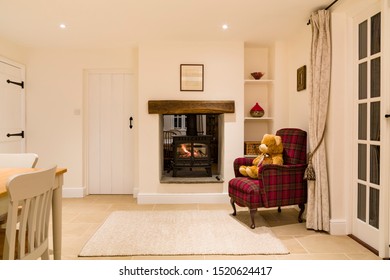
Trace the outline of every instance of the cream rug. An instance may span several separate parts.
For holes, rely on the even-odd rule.
[[[78,256],[119,256],[154,255],[228,255],[289,254],[288,250],[266,225],[260,214],[256,214],[256,228],[252,230],[248,227],[249,213],[239,212],[235,218],[227,211],[186,210],[184,211],[121,211],[113,212],[85,245]]]

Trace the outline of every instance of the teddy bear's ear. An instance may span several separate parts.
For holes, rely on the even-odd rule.
[[[282,142],[282,140],[280,136],[275,136],[276,145],[280,145]]]

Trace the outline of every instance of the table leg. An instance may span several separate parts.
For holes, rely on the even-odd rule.
[[[52,216],[53,236],[53,254],[55,260],[61,260],[62,235],[62,195],[63,175],[61,174],[56,175],[55,181],[56,187],[53,192],[52,205]]]

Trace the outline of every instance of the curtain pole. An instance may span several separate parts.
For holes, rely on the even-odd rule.
[[[335,3],[339,1],[340,0],[334,0],[331,4],[326,7],[325,10],[327,10],[332,7]],[[307,25],[310,25],[311,23],[310,18],[307,23]]]

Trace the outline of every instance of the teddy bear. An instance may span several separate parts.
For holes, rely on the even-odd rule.
[[[261,165],[272,164],[283,165],[283,146],[281,137],[276,135],[270,134],[265,134],[262,139],[259,148],[261,154],[254,159],[251,166],[245,166],[243,165],[239,167],[239,171],[243,176],[247,176],[256,179],[258,176],[258,167]]]
[[[264,160],[263,160],[262,164],[270,164],[283,165],[283,145],[281,137],[276,135],[269,134],[265,134],[261,142],[259,149],[264,156]]]

